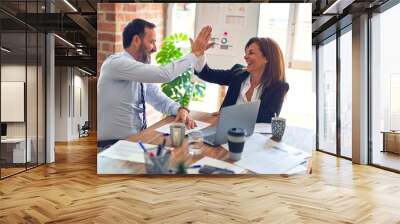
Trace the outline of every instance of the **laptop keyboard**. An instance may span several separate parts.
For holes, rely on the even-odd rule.
[[[214,142],[216,134],[212,134],[212,135],[205,136],[204,139],[205,140],[212,143],[213,142]]]
[[[204,138],[205,141],[209,143],[213,143],[215,141],[216,131],[216,127],[208,127],[206,128],[205,128],[201,130],[203,134]]]
[[[202,132],[204,137],[211,136],[209,135],[214,135],[215,137],[216,131],[216,127],[209,127],[199,130]]]

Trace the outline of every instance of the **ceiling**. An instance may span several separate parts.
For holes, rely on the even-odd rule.
[[[122,2],[111,0],[47,0],[47,6],[45,0],[0,0],[0,25],[3,33],[2,44],[8,48],[15,49],[14,57],[21,57],[35,52],[36,47],[35,43],[30,43],[31,36],[28,39],[28,45],[27,52],[24,52],[25,42],[25,38],[18,37],[18,33],[27,31],[55,32],[60,38],[55,38],[56,65],[70,65],[79,66],[96,74],[96,45],[97,13],[96,8],[98,2]],[[274,0],[270,0],[271,3],[283,2],[312,3],[312,35],[314,44],[333,34],[339,29],[351,23],[353,17],[365,12],[377,8],[389,0],[296,0],[290,1]],[[47,13],[52,9],[53,13]],[[67,43],[61,39],[63,39],[70,43]]]
[[[2,32],[2,46],[12,50],[2,59],[16,63],[25,61],[26,54],[29,58],[36,56],[37,46],[36,39],[36,33],[53,32],[57,35],[55,39],[55,45],[56,65],[62,65],[77,66],[96,75],[96,52],[97,0],[70,0],[66,1],[62,0],[0,0],[0,25]],[[40,50],[43,46],[39,45]],[[35,33],[35,35],[29,33],[31,32]],[[3,51],[1,55],[5,55]]]
[[[307,2],[312,3],[312,30],[313,44],[318,43],[323,40],[335,33],[339,29],[341,29],[351,24],[353,17],[356,17],[363,13],[372,12],[388,1],[389,0],[308,0]]]

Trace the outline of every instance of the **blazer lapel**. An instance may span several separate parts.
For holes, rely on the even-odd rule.
[[[246,71],[236,75],[236,77],[233,81],[229,87],[227,94],[223,103],[222,107],[236,104],[236,102],[240,94],[241,86],[243,82],[249,75],[250,74]]]

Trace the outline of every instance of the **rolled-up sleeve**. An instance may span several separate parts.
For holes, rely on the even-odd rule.
[[[200,56],[199,55],[196,65],[194,66],[194,70],[198,73],[200,73],[203,69],[206,63],[206,59],[204,54]]]
[[[161,83],[170,81],[174,79],[184,72],[188,69],[195,66],[197,62],[197,57],[191,53],[178,60],[174,61],[169,64],[161,66],[146,64],[136,61],[132,58],[126,57],[122,57],[114,58],[109,60],[109,65],[103,68],[104,69],[108,70],[107,73],[112,74],[112,80],[127,80],[148,83]]]
[[[163,93],[158,85],[154,84],[146,84],[146,94],[145,98],[146,102],[150,103],[155,109],[163,113],[170,115],[176,115],[178,108],[179,110],[180,104],[174,101],[167,96]]]

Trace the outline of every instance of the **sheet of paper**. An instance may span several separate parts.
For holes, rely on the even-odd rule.
[[[207,165],[220,168],[232,170],[235,174],[241,174],[246,173],[246,170],[234,164],[228,163],[224,161],[216,159],[209,157],[205,157],[191,165],[200,165],[202,166]],[[194,168],[196,169],[190,168],[186,171],[188,171],[188,174],[199,174],[199,169],[201,168]]]
[[[289,170],[285,173],[289,175],[301,174],[305,174],[307,171],[307,167],[302,165],[298,166],[297,166],[292,169]]]
[[[264,174],[284,174],[289,172],[292,173],[292,169],[304,162],[312,155],[302,150],[283,143],[276,142],[265,136],[255,132],[252,136],[247,137],[244,147],[241,160],[240,160],[234,164],[252,171],[257,173]],[[228,144],[221,145],[228,150]]]
[[[258,133],[254,133],[253,135],[246,137],[246,139],[244,147],[243,154],[250,154],[255,151],[260,150],[260,148],[262,148],[267,145],[267,142],[270,141],[269,137],[267,137],[263,135]],[[222,145],[221,146],[227,150],[229,150],[228,143]]]
[[[273,141],[269,141],[267,144],[267,148],[274,148],[274,149],[283,151],[296,156],[301,157],[304,159],[307,159],[311,157],[311,154],[302,150],[289,145],[284,143],[281,143]]]
[[[303,158],[278,150],[272,149],[264,149],[245,156],[235,164],[259,174],[284,174],[299,165],[305,161]]]
[[[255,133],[268,134],[272,134],[271,123],[256,123],[254,131]]]
[[[139,143],[122,140],[120,140],[110,147],[106,149],[98,154],[99,157],[104,157],[112,159],[142,163],[146,162],[145,161],[143,151],[138,144]],[[155,145],[145,144],[144,145],[147,149],[151,148],[156,146]]]
[[[200,122],[202,121],[195,120],[197,127],[193,129],[187,130],[189,129],[186,129],[185,134],[186,135],[191,132],[196,130],[200,130],[209,126],[211,124],[204,122]],[[162,133],[170,133],[170,125],[173,123],[169,123],[156,129],[155,130]]]

